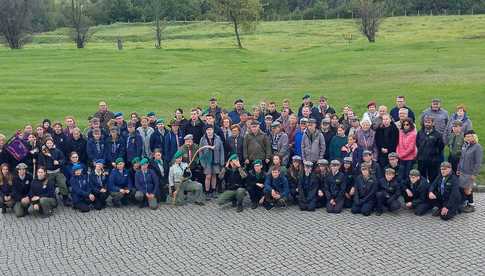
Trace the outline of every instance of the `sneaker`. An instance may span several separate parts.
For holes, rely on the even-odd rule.
[[[376,216],[381,216],[383,213],[383,211],[381,210],[379,210],[375,212]]]
[[[464,206],[463,211],[465,213],[471,213],[475,211],[475,207],[474,205],[466,204],[468,205]]]
[[[243,204],[239,205],[238,204],[236,212],[239,213],[243,211],[243,206],[241,205]]]
[[[206,204],[203,202],[195,202],[193,203],[200,206],[204,206]]]

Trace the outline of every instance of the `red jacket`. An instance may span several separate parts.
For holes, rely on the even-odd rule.
[[[405,161],[413,160],[416,158],[417,154],[416,141],[417,133],[415,129],[406,134],[403,130],[399,130],[399,140],[396,152],[401,160],[407,160]]]

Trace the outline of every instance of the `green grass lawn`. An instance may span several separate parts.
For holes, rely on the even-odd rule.
[[[90,43],[82,50],[75,49],[74,44],[69,42],[66,29],[37,35],[25,49],[17,51],[0,48],[0,132],[10,135],[16,129],[27,123],[37,123],[46,118],[62,120],[65,115],[74,115],[84,127],[87,116],[95,112],[99,99],[108,101],[113,111],[136,112],[154,111],[168,118],[176,107],[189,108],[198,105],[206,107],[209,96],[217,96],[224,107],[231,107],[234,98],[243,97],[250,107],[261,100],[274,100],[278,102],[288,97],[295,108],[306,91],[315,96],[326,95],[332,105],[339,109],[344,104],[351,104],[361,116],[368,100],[375,99],[379,104],[392,105],[396,95],[406,95],[410,106],[418,113],[427,107],[431,98],[438,97],[444,99],[444,107],[452,112],[458,103],[465,104],[480,136],[485,138],[485,127],[480,123],[485,117],[485,16],[451,16],[447,17],[400,17],[385,19],[375,45],[371,45],[359,34],[355,22],[350,20],[267,22],[261,24],[255,33],[243,35],[245,50],[235,49],[231,25],[223,23],[168,24],[164,34],[164,50],[153,49],[151,24],[119,24],[97,27]],[[123,37],[125,49],[121,51],[116,50],[116,37]],[[350,45],[343,36],[351,33],[354,39]]]

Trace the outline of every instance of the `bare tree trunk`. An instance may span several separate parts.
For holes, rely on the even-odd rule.
[[[230,18],[232,19],[234,26],[235,33],[237,41],[238,46],[241,50],[243,47],[240,39],[238,23],[237,18],[232,14],[234,13],[230,12]]]
[[[156,21],[156,42],[155,47],[158,49],[162,48],[161,47],[161,40],[162,40],[161,36],[161,32],[160,19],[158,15],[155,19]]]

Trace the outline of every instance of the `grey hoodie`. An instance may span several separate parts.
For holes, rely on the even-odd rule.
[[[425,109],[421,115],[421,124],[423,124],[423,119],[426,117],[432,117],[434,120],[434,124],[435,128],[440,134],[444,135],[446,134],[446,130],[448,123],[449,116],[448,115],[448,111],[442,108],[436,111],[433,111],[430,106],[429,108]]]
[[[479,175],[482,162],[483,154],[483,149],[481,145],[477,143],[473,144],[465,143],[462,148],[461,158],[459,163],[458,168],[461,174],[478,176]]]

